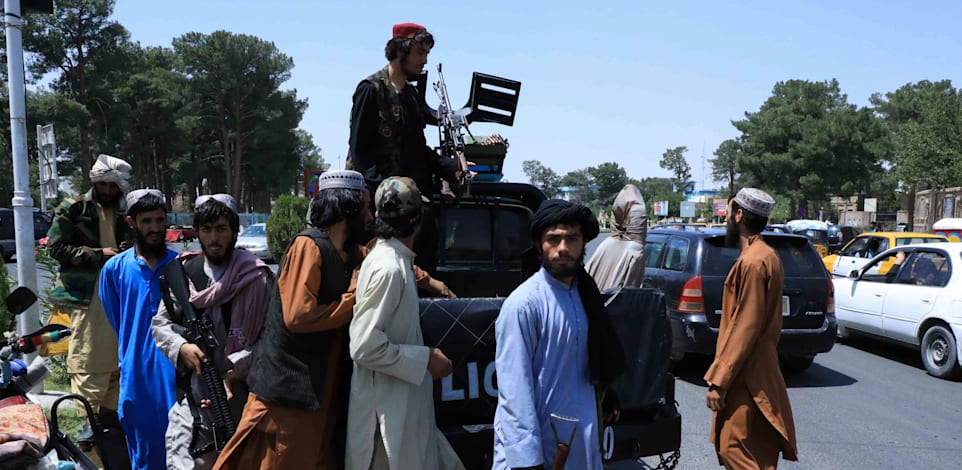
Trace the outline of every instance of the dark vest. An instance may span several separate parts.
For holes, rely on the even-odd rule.
[[[401,165],[402,151],[402,135],[405,123],[403,105],[399,96],[389,84],[387,69],[385,68],[364,79],[373,86],[377,92],[377,101],[379,113],[377,124],[376,149],[375,162],[383,177],[394,176],[403,174]]]
[[[265,328],[258,345],[248,380],[251,391],[261,399],[267,402],[300,409],[317,410],[326,385],[324,381],[331,354],[341,354],[346,348],[346,328],[312,333],[291,333],[284,323],[279,287],[275,284],[265,322]],[[320,250],[322,283],[317,294],[319,304],[326,304],[339,300],[349,287],[353,271],[360,261],[358,254],[354,253],[347,263],[343,261],[326,233],[314,228],[309,228],[297,235],[311,237]],[[344,335],[341,348],[334,350],[339,335]]]

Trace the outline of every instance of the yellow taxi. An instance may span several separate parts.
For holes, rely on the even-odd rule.
[[[851,271],[860,269],[871,259],[876,255],[890,248],[897,246],[948,241],[944,236],[930,233],[906,232],[866,232],[858,235],[843,247],[838,254],[827,255],[822,258],[825,267],[832,275],[837,276],[847,277]],[[878,265],[879,274],[885,274],[894,262],[894,257]]]

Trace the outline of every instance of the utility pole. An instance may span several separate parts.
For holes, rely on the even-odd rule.
[[[18,283],[37,292],[36,261],[34,251],[33,201],[30,195],[25,106],[25,85],[23,60],[21,4],[20,0],[4,0],[4,18],[10,111],[11,138],[14,178],[14,194],[12,200],[14,212]],[[17,318],[17,333],[22,336],[31,333],[39,327],[39,307],[35,304]],[[28,363],[34,358],[35,354],[27,355]]]

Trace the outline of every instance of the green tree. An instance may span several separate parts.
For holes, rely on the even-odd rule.
[[[29,68],[37,77],[52,72],[59,72],[52,84],[54,90],[64,93],[87,110],[90,115],[88,119],[78,124],[78,141],[74,150],[84,187],[89,186],[89,171],[94,161],[95,147],[103,146],[103,138],[116,118],[113,108],[112,88],[125,68],[126,46],[130,35],[124,27],[110,18],[114,7],[114,0],[58,0],[54,14],[29,14],[24,24],[24,49],[31,54]],[[100,151],[110,152],[115,149],[107,147]]]
[[[716,158],[709,160],[712,166],[712,176],[714,181],[721,181],[726,182],[729,194],[734,193],[734,188],[739,174],[737,163],[737,158],[742,152],[742,146],[737,140],[729,139],[722,142],[714,153]]]
[[[595,167],[591,167],[587,169],[592,178],[593,183],[596,187],[594,205],[603,208],[607,208],[611,206],[618,193],[629,181],[626,171],[621,166],[614,162],[606,162]]]
[[[288,245],[295,235],[306,228],[306,219],[309,202],[308,198],[291,195],[282,195],[276,200],[266,223],[268,247],[274,260],[280,262]]]
[[[837,81],[815,82],[798,80],[775,83],[772,94],[757,112],[745,113],[746,119],[732,123],[743,134],[740,138],[745,150],[735,158],[744,184],[783,194],[789,201],[792,214],[799,207],[807,209],[810,202],[823,201],[831,194],[846,196],[866,191],[870,184],[882,171],[876,150],[882,131],[870,109],[859,109],[847,103],[847,97],[841,91]]]
[[[680,215],[680,203],[686,198],[683,194],[673,190],[673,179],[661,177],[650,177],[639,180],[631,180],[630,182],[639,188],[648,208],[650,220],[656,220],[653,210],[653,206],[654,202],[663,201],[667,201],[669,205],[669,215]]]
[[[569,198],[572,202],[577,202],[581,204],[588,205],[595,201],[596,197],[596,189],[594,180],[590,173],[587,169],[580,169],[569,172],[563,176],[559,182],[559,187],[570,187]]]
[[[293,175],[293,193],[296,194],[303,188],[303,181],[304,171],[315,169],[327,170],[330,166],[324,159],[322,155],[321,148],[314,144],[312,135],[306,131],[298,128],[295,132],[297,139],[296,153],[299,157],[299,165],[297,174]]]
[[[226,176],[226,191],[242,198],[244,169],[254,154],[256,137],[266,140],[265,135],[255,136],[258,130],[287,118],[282,114],[292,114],[302,110],[305,103],[299,103],[302,107],[271,108],[271,105],[287,105],[292,94],[280,91],[279,86],[288,80],[294,64],[291,58],[280,52],[273,43],[252,36],[221,31],[210,34],[188,33],[173,40],[174,50],[180,55],[180,71],[190,78],[190,84],[206,109],[204,123],[217,133],[221,149],[222,168]],[[297,161],[278,161],[279,155],[262,155],[277,163],[296,167]],[[292,132],[296,126],[286,130],[291,141],[297,140]],[[289,179],[284,177],[282,188],[287,188]],[[291,151],[289,157],[296,158]]]
[[[540,188],[547,198],[554,198],[558,196],[558,189],[561,178],[553,169],[543,165],[539,160],[526,160],[522,162],[522,169],[530,183]]]
[[[884,158],[892,164],[894,177],[902,182],[913,194],[916,187],[925,186],[933,190],[933,202],[939,199],[938,191],[946,187],[962,184],[962,165],[959,160],[962,153],[962,98],[949,80],[933,82],[923,80],[916,83],[910,83],[884,95],[874,94],[871,99],[875,111],[882,119],[885,131],[885,144],[881,151]],[[929,226],[935,221],[935,204],[929,204],[930,211],[926,215]],[[914,203],[909,219],[914,221]]]
[[[675,184],[677,192],[684,192],[684,184],[691,180],[691,169],[684,155],[687,151],[687,147],[682,146],[671,149],[666,149],[659,163],[661,168],[669,170],[673,175],[672,183]]]

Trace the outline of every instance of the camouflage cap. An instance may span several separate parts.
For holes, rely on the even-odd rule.
[[[383,219],[395,219],[412,218],[420,215],[423,202],[428,202],[420,193],[414,181],[407,177],[390,177],[382,180],[375,193],[375,203],[378,216]]]

